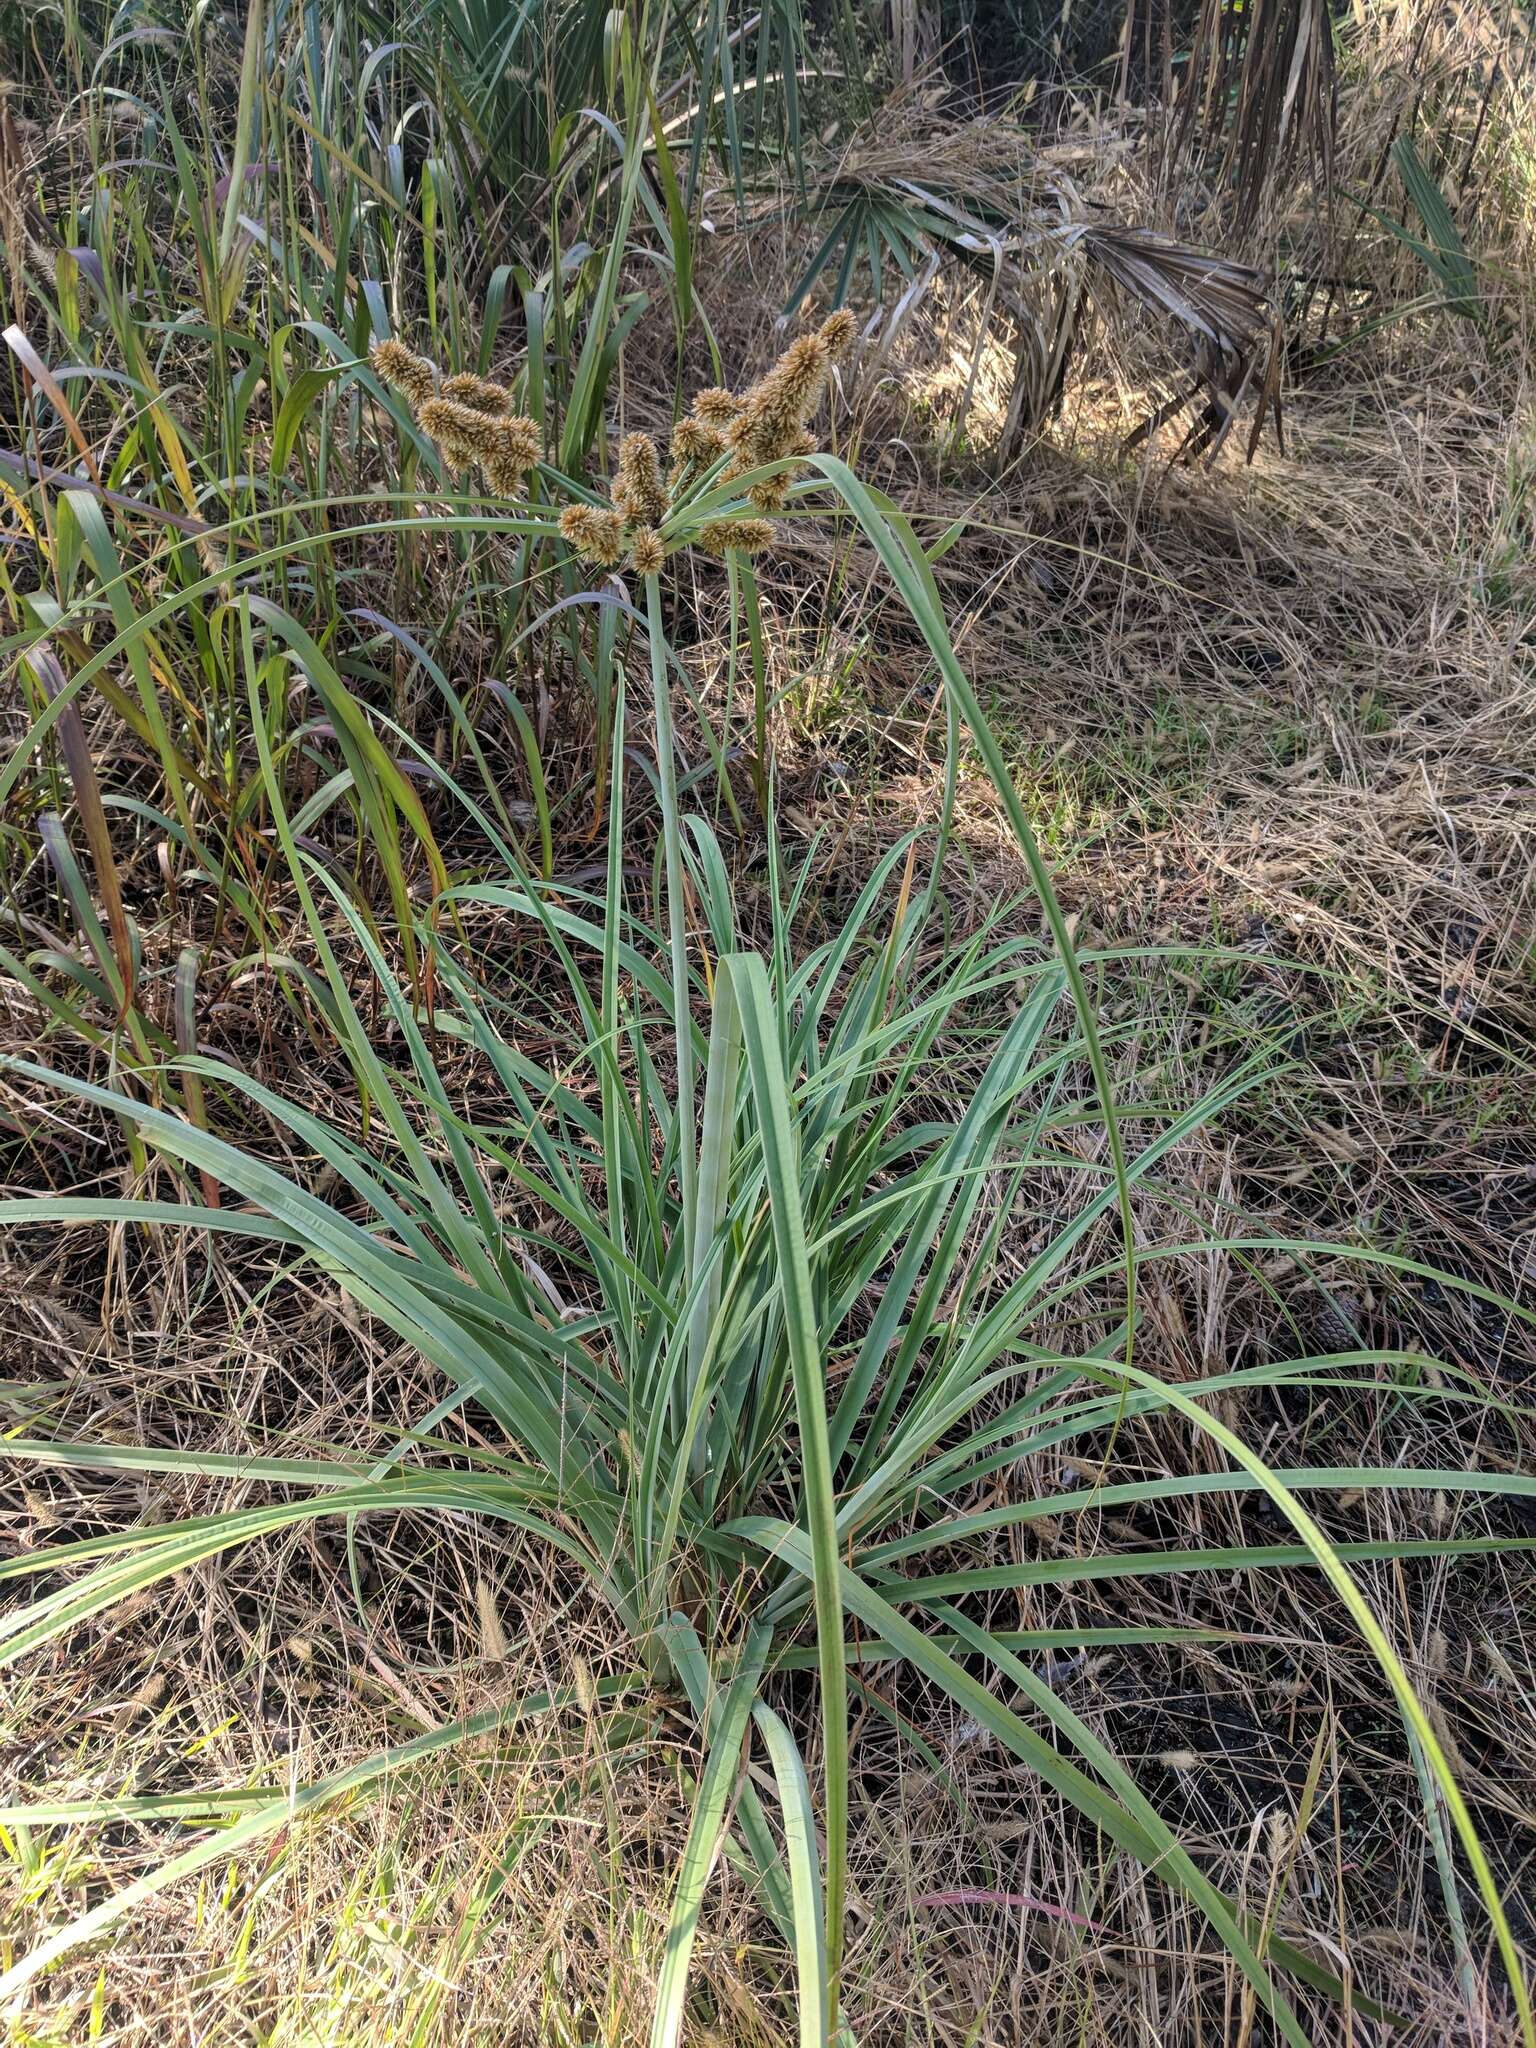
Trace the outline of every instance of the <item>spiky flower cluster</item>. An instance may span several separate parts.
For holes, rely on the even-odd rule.
[[[742,397],[724,430],[732,455],[722,480],[730,481],[761,467],[814,453],[816,442],[806,427],[825,390],[833,364],[844,354],[855,334],[854,317],[844,309],[831,315],[816,332],[799,337],[765,376]],[[789,468],[750,487],[747,495],[760,512],[781,510],[798,470]]]
[[[434,367],[427,359],[417,356],[397,340],[391,338],[376,342],[371,351],[371,365],[379,376],[402,392],[414,409],[432,398],[436,390],[437,374]]]
[[[521,496],[526,476],[541,458],[542,438],[536,421],[512,411],[512,395],[502,386],[472,373],[460,373],[440,379],[433,365],[392,339],[376,343],[370,354],[374,370],[407,398],[420,425],[438,442],[450,467],[464,472],[478,464],[492,493],[507,498]]]
[[[792,344],[764,377],[740,396],[717,386],[701,390],[673,431],[665,476],[658,447],[649,435],[633,431],[620,442],[610,504],[569,504],[559,518],[562,535],[579,556],[608,569],[626,560],[639,575],[655,574],[666,557],[661,530],[684,495],[705,480],[730,483],[768,465],[784,464],[781,474],[749,484],[745,492],[755,515],[782,511],[800,464],[818,445],[807,424],[823,396],[832,366],[854,338],[854,318],[840,311]],[[449,465],[460,472],[478,465],[495,495],[516,498],[542,453],[540,429],[533,420],[513,412],[511,395],[503,386],[471,372],[442,377],[431,362],[391,339],[378,342],[370,352],[374,370],[407,398],[420,425],[438,442]],[[776,533],[768,516],[707,519],[691,539],[711,556],[759,553],[772,545]]]
[[[615,508],[584,504],[566,506],[560,517],[561,534],[577,554],[605,568],[616,567],[623,558],[625,550],[624,519]]]
[[[643,526],[636,529],[631,537],[630,559],[636,574],[651,575],[659,572],[665,557],[664,545],[659,534],[653,527]]]
[[[628,554],[629,566],[638,575],[656,574],[665,559],[665,547],[658,530],[670,511],[670,492],[663,479],[659,453],[653,438],[642,432],[632,432],[621,441],[609,506],[573,505],[561,514],[561,533],[580,556],[605,568],[615,567]]]
[[[831,368],[854,338],[853,316],[839,311],[812,333],[798,338],[759,382],[741,396],[719,387],[702,389],[672,433],[665,482],[656,443],[645,433],[628,433],[620,444],[610,506],[572,506],[561,518],[562,533],[582,557],[606,567],[615,566],[627,549],[630,566],[639,574],[655,573],[666,553],[659,530],[686,493],[718,471],[717,482],[731,482],[769,464],[794,464],[776,476],[751,483],[745,492],[755,513],[768,514],[782,510],[800,461],[815,452],[818,442],[806,425],[824,393]],[[775,530],[768,518],[749,516],[708,520],[691,538],[702,551],[723,558],[730,552],[759,553],[772,545]]]
[[[770,520],[762,518],[724,518],[703,523],[695,536],[695,544],[704,552],[723,560],[732,550],[750,555],[763,552],[772,546],[777,531]]]
[[[614,504],[626,521],[640,525],[657,526],[666,518],[669,507],[668,493],[663,483],[657,446],[647,434],[637,432],[626,435],[620,444],[617,475],[612,494]]]
[[[743,399],[721,387],[706,387],[696,395],[692,410],[693,417],[702,424],[722,431],[730,427],[742,409]]]
[[[505,413],[509,406],[509,395],[503,387],[474,373],[459,373],[443,379],[442,391],[445,398],[484,414],[493,416]]]

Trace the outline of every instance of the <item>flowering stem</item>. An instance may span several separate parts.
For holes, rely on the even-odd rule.
[[[667,647],[662,620],[659,580],[655,573],[645,577],[647,617],[656,737],[658,781],[662,813],[677,1072],[676,1109],[678,1140],[678,1163],[686,1269],[694,1270],[696,1147],[695,1083],[680,817],[678,813],[674,740],[667,668]]]

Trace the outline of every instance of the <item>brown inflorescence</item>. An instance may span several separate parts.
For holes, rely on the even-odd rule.
[[[650,575],[659,572],[665,558],[665,549],[659,534],[650,526],[642,526],[635,529],[631,537],[630,565],[638,575]]]
[[[823,395],[833,362],[847,349],[855,330],[853,316],[845,311],[831,315],[816,332],[797,338],[768,373],[747,392],[726,432],[734,456],[724,475],[729,481],[761,467],[814,453],[817,444],[806,425]],[[761,512],[781,510],[796,472],[786,468],[775,478],[763,480],[749,489],[749,498]]]
[[[560,532],[582,558],[610,569],[626,558],[638,575],[658,573],[667,550],[658,530],[669,516],[671,495],[729,455],[724,477],[734,479],[771,464],[784,465],[779,474],[753,483],[746,494],[755,512],[768,515],[784,509],[797,465],[819,445],[806,426],[826,386],[831,364],[853,337],[853,317],[839,313],[791,345],[769,372],[742,397],[715,386],[697,393],[690,414],[675,425],[671,441],[669,478],[664,479],[657,444],[647,433],[630,433],[621,440],[610,505],[574,504],[561,512]],[[491,492],[506,499],[522,495],[527,474],[541,460],[542,438],[536,422],[511,412],[508,389],[475,373],[459,373],[440,382],[432,364],[391,340],[376,344],[370,355],[377,371],[410,399],[419,423],[439,443],[449,464],[461,470],[480,464]],[[776,532],[768,516],[707,520],[694,537],[697,547],[722,559],[731,553],[754,554],[772,546]]]
[[[692,407],[693,417],[703,425],[721,429],[728,428],[741,410],[742,400],[723,387],[707,387],[696,394]]]
[[[754,518],[722,519],[706,522],[695,536],[696,545],[706,553],[723,559],[730,550],[754,555],[772,546],[775,536],[775,529],[769,520]]]
[[[452,401],[433,397],[417,408],[417,420],[439,445],[449,465],[456,470],[468,469],[478,458],[480,451],[477,441],[466,436],[462,429],[462,421],[468,418],[473,433],[480,435],[486,423],[483,415],[478,415]]]
[[[836,361],[844,354],[853,341],[856,330],[855,316],[845,308],[833,313],[823,322],[819,332],[832,360]]]
[[[668,500],[662,477],[659,454],[655,443],[648,434],[636,432],[626,435],[620,445],[617,476],[613,491],[613,503],[626,520],[651,526],[659,525],[667,516]]]
[[[537,450],[529,453],[519,448],[509,447],[484,462],[486,480],[493,494],[500,497],[511,498],[521,496],[527,475],[538,459]]]
[[[561,534],[579,555],[604,567],[616,567],[624,555],[624,522],[618,511],[610,507],[580,504],[567,506],[559,517]]]
[[[542,438],[537,423],[530,417],[508,413],[492,422],[496,439],[494,455],[489,459],[514,465],[525,472],[535,466],[542,456]]]
[[[369,355],[376,371],[408,396],[419,424],[439,443],[448,464],[459,472],[480,464],[491,493],[508,499],[522,495],[527,474],[542,458],[542,434],[534,419],[511,412],[512,396],[504,386],[471,372],[457,373],[439,382],[434,366],[392,339],[376,343]]]
[[[445,397],[479,412],[491,415],[505,413],[511,405],[511,394],[501,385],[473,373],[458,373],[445,379],[441,390]]]
[[[485,414],[454,400],[435,396],[418,409],[418,418],[423,428],[442,445],[450,460],[458,466],[465,466],[465,459],[489,459],[497,453],[497,441],[492,420]]]
[[[820,400],[830,367],[831,355],[818,333],[799,337],[766,375],[748,393],[740,414],[728,432],[742,470],[785,457],[791,451],[800,431]]]
[[[370,352],[370,362],[378,375],[401,392],[418,409],[433,398],[436,386],[436,373],[432,364],[424,358],[417,356],[396,339],[389,338],[375,342]]]
[[[521,477],[540,459],[541,439],[536,422],[522,415],[488,414],[449,397],[434,397],[418,409],[419,423],[439,442],[449,463],[460,470],[477,461],[485,468],[488,480],[499,495],[514,495]]]
[[[674,428],[670,446],[671,464],[668,484],[674,492],[694,475],[710,466],[724,453],[727,445],[723,434],[717,427],[711,426],[690,415],[679,420]]]

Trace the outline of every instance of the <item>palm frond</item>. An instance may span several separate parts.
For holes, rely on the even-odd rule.
[[[1274,400],[1279,354],[1267,274],[1251,266],[1198,250],[1144,227],[1094,218],[1070,177],[1018,125],[987,121],[958,125],[925,144],[921,174],[913,174],[913,148],[898,134],[849,152],[812,190],[810,216],[828,228],[785,305],[787,319],[830,277],[834,305],[850,301],[861,284],[881,303],[888,283],[899,279],[894,309],[874,322],[887,343],[947,262],[968,267],[986,279],[985,325],[1008,335],[1014,358],[1014,390],[1001,444],[1005,456],[1057,406],[1091,306],[1111,329],[1134,313],[1151,317],[1171,340],[1175,395],[1158,407],[1137,438],[1191,403],[1198,408],[1184,448],[1193,455],[1220,445],[1245,394],[1255,396],[1254,438]]]
[[[1247,226],[1283,189],[1289,203],[1292,174],[1303,165],[1324,205],[1332,191],[1337,104],[1333,19],[1327,0],[1202,0],[1199,17],[1182,62],[1173,133],[1178,151],[1210,153],[1231,192],[1238,225]],[[1173,76],[1172,19],[1162,0],[1133,0],[1127,22],[1124,50],[1163,44],[1166,75]]]

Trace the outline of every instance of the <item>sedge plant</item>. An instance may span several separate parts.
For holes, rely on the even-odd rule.
[[[443,778],[495,850],[497,879],[439,886],[430,917],[411,910],[414,950],[432,964],[429,1012],[350,889],[302,844],[274,755],[272,703],[319,653],[248,592],[209,590],[215,625],[237,649],[267,821],[304,917],[314,985],[371,1119],[366,1141],[225,1064],[195,1054],[166,1060],[201,1119],[87,1079],[13,1061],[12,1079],[125,1122],[168,1181],[152,1196],[31,1198],[0,1203],[0,1222],[157,1226],[242,1244],[269,1263],[271,1285],[317,1270],[436,1369],[437,1401],[378,1461],[275,1456],[238,1462],[271,1496],[238,1509],[46,1546],[0,1568],[49,1587],[0,1621],[0,1662],[35,1654],[113,1604],[237,1546],[323,1518],[355,1531],[373,1516],[471,1514],[540,1542],[610,1612],[624,1652],[588,1702],[617,1716],[658,1688],[692,1715],[701,1759],[656,1990],[653,2048],[674,2048],[685,2028],[693,1946],[716,1860],[728,1855],[795,1958],[795,2023],[803,2048],[856,2038],[841,1979],[852,1794],[847,1696],[867,1664],[896,1665],[948,1698],[1111,1843],[1204,1913],[1281,2040],[1308,2039],[1288,1981],[1341,1993],[1336,1972],[1225,1896],[1118,1757],[1030,1661],[1061,1634],[984,1623],[984,1596],[1091,1578],[1308,1567],[1321,1572],[1374,1654],[1488,1914],[1528,2040],[1531,2014],[1498,1889],[1435,1727],[1353,1571],[1357,1561],[1484,1554],[1520,1542],[1491,1536],[1335,1544],[1302,1497],[1364,1487],[1430,1487],[1465,1496],[1536,1491],[1518,1474],[1364,1467],[1273,1470],[1221,1416],[1252,1388],[1374,1389],[1380,1353],[1341,1353],[1163,1383],[1138,1354],[1134,1203],[1183,1140],[1272,1068],[1261,1048],[1183,1113],[1119,1115],[1087,976],[1113,964],[1079,957],[1000,752],[949,641],[926,556],[896,509],[815,445],[815,410],[849,326],[835,320],[799,342],[746,394],[704,393],[662,453],[638,436],[621,444],[612,490],[477,515],[503,531],[561,541],[603,574],[626,564],[642,599],[605,591],[647,644],[662,886],[645,902],[624,864],[638,719],[619,663],[608,775],[604,887],[590,894],[533,873],[473,792]],[[909,607],[1006,808],[1046,916],[1047,939],[1017,937],[1000,910],[964,945],[946,944],[940,845],[896,844],[827,938],[802,946],[796,913],[811,872],[787,873],[769,824],[768,943],[754,950],[713,828],[686,805],[677,772],[665,563],[681,547],[743,556],[830,491],[857,522]],[[45,1940],[0,1977],[3,1996],[166,1886],[485,1727],[555,1713],[570,1696],[550,1693],[441,1730],[304,1790],[7,1809],[29,1827],[134,1816],[226,1821]],[[1263,1493],[1291,1525],[1288,1542],[967,1563],[975,1538],[1196,1492]],[[427,361],[388,346],[375,359],[452,461],[495,486],[550,472],[505,389],[444,380]],[[1214,1470],[1030,1494],[997,1485],[1041,1453],[1110,1442],[1130,1418],[1172,1415],[1208,1440]],[[565,1036],[536,1058],[465,936],[479,913],[527,927],[559,975]],[[218,1478],[229,1461],[181,1451],[10,1438],[5,1459]],[[263,1115],[327,1171],[328,1194],[219,1134],[218,1103]],[[395,1033],[387,1061],[356,993],[361,962]],[[788,1700],[786,1673],[816,1672],[813,1746]],[[471,1110],[447,1081],[445,1050],[483,1075]],[[959,1100],[937,1084],[960,1046],[968,1076]],[[440,1434],[458,1412],[474,1415],[473,1452]],[[1040,1189],[1065,1177],[1081,1191],[1066,1211]]]

